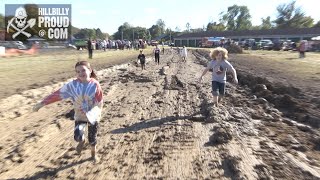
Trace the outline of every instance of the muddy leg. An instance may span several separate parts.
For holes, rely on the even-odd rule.
[[[222,103],[221,102],[223,98],[223,95],[219,95],[218,98],[218,103]]]
[[[95,162],[97,162],[99,160],[96,154],[97,138],[97,133],[99,128],[99,124],[96,122],[94,125],[90,124],[89,125],[88,132],[88,136],[89,142],[91,146],[91,159]]]
[[[213,102],[216,107],[218,106],[218,96],[213,96]]]
[[[94,146],[91,146],[91,156],[94,160],[96,153],[96,145],[92,145]]]
[[[96,145],[92,145],[91,148],[91,158],[95,164],[96,163],[99,162],[99,158],[97,157],[96,152],[97,146]]]

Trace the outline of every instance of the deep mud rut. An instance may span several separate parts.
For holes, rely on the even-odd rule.
[[[241,80],[242,77],[257,78],[251,75],[239,73],[239,86],[227,82],[227,94],[221,106],[213,107],[211,95],[211,75],[207,74],[202,83],[196,82],[202,72],[207,61],[205,53],[194,50],[189,56],[187,63],[174,63],[170,61],[179,57],[167,55],[161,56],[161,65],[155,65],[150,57],[146,66],[147,70],[143,71],[132,64],[113,67],[99,72],[100,81],[104,92],[104,109],[99,131],[98,154],[101,162],[93,163],[90,159],[90,151],[88,147],[79,157],[75,151],[76,144],[73,140],[72,102],[64,101],[47,106],[35,113],[31,111],[32,105],[62,85],[61,83],[27,91],[0,101],[0,179],[190,179],[320,179],[320,134],[316,124],[309,122],[302,124],[295,118],[300,114],[289,113],[297,111],[298,105],[289,112],[280,102],[291,104],[295,100],[283,93],[279,98],[271,98],[270,93],[261,82],[259,86],[250,86],[249,82]],[[281,101],[281,98],[290,99]]]

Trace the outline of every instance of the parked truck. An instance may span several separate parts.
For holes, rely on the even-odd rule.
[[[199,47],[212,47],[219,46],[219,45],[222,39],[223,41],[224,39],[224,37],[204,37],[199,44]]]
[[[75,39],[73,42],[74,46],[76,46],[76,49],[79,50],[81,49],[79,48],[83,49],[87,48],[87,40],[85,39]]]

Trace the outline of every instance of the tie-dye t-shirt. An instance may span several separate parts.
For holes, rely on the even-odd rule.
[[[75,114],[74,117],[76,121],[87,121],[93,124],[99,121],[101,117],[101,113],[103,102],[103,97],[102,90],[98,81],[92,78],[89,82],[83,83],[78,78],[66,84],[58,90],[53,93],[44,99],[42,103],[46,105],[52,103],[59,101],[63,99],[71,98],[73,102]]]

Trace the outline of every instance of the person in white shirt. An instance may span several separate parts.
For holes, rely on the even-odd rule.
[[[187,49],[184,45],[183,48],[181,52],[181,56],[183,60],[183,62],[186,62],[188,51],[187,53]]]

